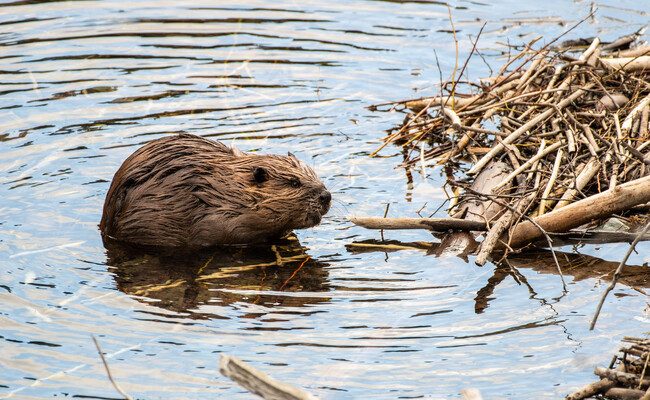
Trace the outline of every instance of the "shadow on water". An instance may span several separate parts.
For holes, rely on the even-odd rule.
[[[105,242],[107,253],[107,263],[119,290],[145,303],[178,313],[182,316],[200,319],[220,318],[224,317],[205,310],[205,305],[227,306],[242,302],[268,307],[303,307],[307,305],[329,302],[329,298],[325,295],[330,289],[326,264],[312,258],[296,237],[292,236],[272,245],[225,247],[206,249],[190,253],[167,250],[138,248],[114,242]],[[260,316],[256,314],[248,317]]]

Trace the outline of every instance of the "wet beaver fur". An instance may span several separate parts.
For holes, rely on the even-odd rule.
[[[204,247],[225,244],[246,244],[261,243],[283,237],[294,229],[316,226],[330,207],[331,195],[312,169],[290,153],[286,156],[244,153],[221,143],[190,134],[183,134],[151,141],[129,156],[115,174],[105,201],[100,227],[104,238],[146,246],[183,247]]]

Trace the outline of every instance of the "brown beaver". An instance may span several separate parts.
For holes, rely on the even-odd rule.
[[[126,159],[114,176],[105,201],[100,227],[103,237],[146,246],[185,247],[204,247],[223,244],[245,244],[260,243],[283,237],[294,229],[316,226],[330,207],[331,195],[311,168],[291,154],[287,156],[244,153],[221,143],[190,134],[182,134],[150,141]]]

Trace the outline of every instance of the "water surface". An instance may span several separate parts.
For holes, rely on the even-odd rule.
[[[347,214],[381,215],[389,202],[391,217],[433,214],[445,198],[442,173],[434,169],[407,172],[397,167],[402,159],[398,148],[387,147],[377,159],[367,156],[379,146],[385,130],[399,123],[403,114],[369,112],[369,104],[434,94],[439,80],[438,62],[445,77],[456,62],[447,6],[441,2],[355,0],[337,3],[311,1],[183,2],[161,1],[7,1],[0,4],[0,278],[0,398],[115,398],[90,336],[96,335],[122,388],[136,398],[250,398],[217,371],[220,353],[238,356],[283,381],[299,386],[323,398],[453,398],[464,387],[478,387],[486,398],[557,398],[593,379],[593,366],[607,364],[623,335],[639,335],[648,330],[644,287],[620,285],[607,301],[595,332],[586,328],[607,280],[601,280],[623,255],[628,244],[562,247],[569,292],[564,293],[554,266],[530,258],[512,262],[512,269],[481,267],[457,257],[434,257],[431,246],[394,252],[360,251],[349,244],[381,236],[352,226],[344,219]],[[273,248],[199,254],[187,259],[173,254],[134,254],[104,247],[97,228],[109,182],[123,159],[144,142],[181,131],[218,139],[247,151],[283,153],[291,151],[314,167],[335,196],[335,205],[319,227],[297,232],[297,237]],[[479,49],[493,69],[502,63],[503,42],[522,43],[541,35],[551,38],[590,12],[589,1],[514,1],[492,2],[458,1],[450,4],[462,58],[471,50],[471,39],[487,21]],[[600,36],[606,40],[635,31],[647,22],[649,9],[637,0],[599,1],[599,13],[576,30],[572,37]],[[406,242],[437,242],[424,232],[390,232],[384,238]],[[649,247],[644,243],[630,261],[636,275],[643,275]],[[489,75],[489,67],[478,58],[469,64],[471,78]]]

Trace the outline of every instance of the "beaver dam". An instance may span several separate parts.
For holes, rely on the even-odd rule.
[[[390,132],[376,154],[389,144],[402,145],[405,168],[442,165],[447,176],[449,218],[395,219],[353,218],[353,222],[365,227],[379,229],[412,229],[485,231],[485,237],[477,251],[477,263],[482,265],[494,252],[504,253],[536,243],[552,247],[552,236],[572,237],[598,234],[608,236],[606,219],[616,215],[633,232],[639,225],[650,201],[650,147],[648,121],[650,98],[650,46],[630,47],[637,35],[629,35],[606,45],[595,39],[580,54],[568,43],[556,49],[548,45],[535,50],[536,39],[513,54],[494,77],[482,79],[476,84],[461,80],[467,61],[458,74],[459,78],[443,82],[440,96],[378,105],[377,110],[409,110],[403,124]],[[613,242],[622,238],[619,232],[609,237]]]
[[[428,229],[441,238],[435,254],[454,252],[464,257],[475,253],[477,264],[484,265],[489,258],[499,263],[508,257],[516,266],[516,252],[535,246],[550,248],[560,277],[563,268],[575,266],[558,259],[566,254],[553,251],[553,246],[591,241],[606,242],[632,242],[628,255],[606,275],[614,273],[612,283],[603,296],[592,321],[592,330],[606,295],[613,289],[631,252],[639,240],[649,240],[647,214],[650,203],[650,46],[636,43],[640,36],[638,32],[609,43],[602,43],[598,38],[587,41],[569,41],[556,46],[557,39],[541,47],[539,38],[519,48],[509,47],[506,61],[496,75],[474,83],[462,77],[472,55],[452,73],[452,78],[442,83],[439,96],[376,105],[373,109],[379,111],[405,111],[406,115],[402,125],[391,130],[373,156],[389,145],[402,146],[403,166],[409,175],[412,170],[440,167],[446,177],[447,208],[450,218],[386,218],[352,217],[352,223],[371,229]],[[648,399],[648,341],[640,339],[628,339],[634,344],[608,368],[595,370],[602,380],[568,396],[574,400],[604,394],[607,398]],[[426,244],[370,243],[366,241],[353,244],[360,252],[365,245],[397,249],[404,245],[417,248]]]

